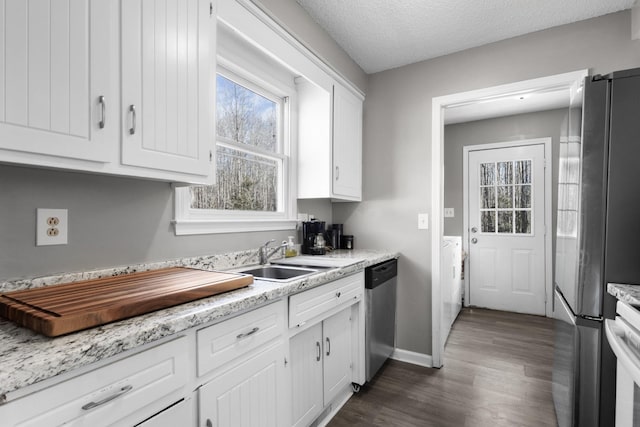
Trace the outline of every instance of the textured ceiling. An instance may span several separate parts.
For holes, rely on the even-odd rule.
[[[296,0],[337,42],[367,73],[373,73],[444,55],[528,33],[599,16],[631,8],[636,0],[379,0]]]

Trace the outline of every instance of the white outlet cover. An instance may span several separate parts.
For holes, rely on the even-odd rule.
[[[427,229],[429,228],[428,223],[428,214],[426,213],[419,213],[418,216],[418,229]]]
[[[445,208],[444,211],[444,217],[447,218],[451,218],[455,217],[454,208]]]
[[[50,209],[38,208],[36,216],[36,246],[57,245],[66,245],[68,242],[68,209]],[[53,236],[48,235],[48,231],[51,227],[48,223],[48,218],[57,218],[58,223],[55,227],[57,230],[57,235]]]

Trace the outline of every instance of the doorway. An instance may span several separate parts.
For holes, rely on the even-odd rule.
[[[444,138],[444,118],[446,109],[460,105],[485,103],[494,100],[545,91],[567,89],[567,98],[572,87],[576,87],[588,74],[588,69],[566,73],[477,90],[432,98],[431,157],[431,192],[432,232],[431,244],[432,332],[431,341],[432,345],[431,366],[440,368],[443,364],[444,342],[441,331],[442,295],[440,257],[444,226],[443,176],[444,164],[443,148]],[[546,253],[546,259],[547,265],[551,265],[550,253]],[[551,283],[551,276],[548,272],[546,282]]]
[[[551,168],[545,165],[550,162],[551,138],[537,139],[464,147],[464,239],[468,254],[465,305],[543,316],[547,313],[546,295],[551,295],[551,284],[546,282],[546,253],[551,250],[551,235],[545,231],[551,226]]]

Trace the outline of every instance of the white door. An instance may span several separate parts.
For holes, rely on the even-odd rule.
[[[215,90],[215,43],[216,19],[213,7],[216,3],[204,0],[172,1],[150,0],[129,0],[121,2],[122,41],[122,115],[123,125],[122,160],[123,164],[205,176],[209,176],[213,172],[214,122]]]
[[[116,87],[117,65],[114,47],[116,42],[114,2],[102,0],[68,2],[26,1],[0,1],[0,149],[103,162],[110,161],[115,152],[118,130]]]
[[[468,151],[468,196],[469,256],[469,305],[523,313],[545,315],[545,144],[538,144],[513,147]]]
[[[349,307],[327,319],[323,323],[323,334],[324,340],[323,344],[324,356],[324,401],[325,405],[332,401],[344,387],[351,383],[351,354],[352,348],[351,325],[351,308]]]
[[[290,339],[290,353],[292,388],[292,403],[293,427],[308,426],[320,413],[323,407],[323,378],[322,323],[317,324]]]
[[[362,124],[363,102],[341,85],[334,85],[333,128],[333,194],[340,198],[344,197],[346,199],[360,201],[362,192]]]
[[[219,375],[199,389],[199,412],[200,426],[209,425],[220,427],[234,427],[238,426],[257,427],[279,427],[285,424],[284,379],[284,346],[281,342],[265,349],[233,368]]]

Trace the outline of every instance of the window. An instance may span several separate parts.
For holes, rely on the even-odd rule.
[[[532,203],[532,160],[519,160],[515,161],[483,163],[480,166],[480,198],[481,232],[486,233],[513,234],[532,234],[532,219],[531,215]]]
[[[290,99],[293,93],[277,84],[272,84],[224,60],[226,67],[219,66],[216,78],[216,184],[209,186],[200,185],[176,190],[176,234],[187,234],[290,229],[295,228],[294,200],[291,194],[292,182],[290,127]]]
[[[218,210],[276,212],[282,210],[283,172],[285,157],[282,152],[281,123],[283,106],[286,100],[251,88],[238,82],[240,79],[217,74],[216,126],[216,174],[216,184],[212,186],[194,186],[190,188],[191,202],[191,209],[211,209]]]

